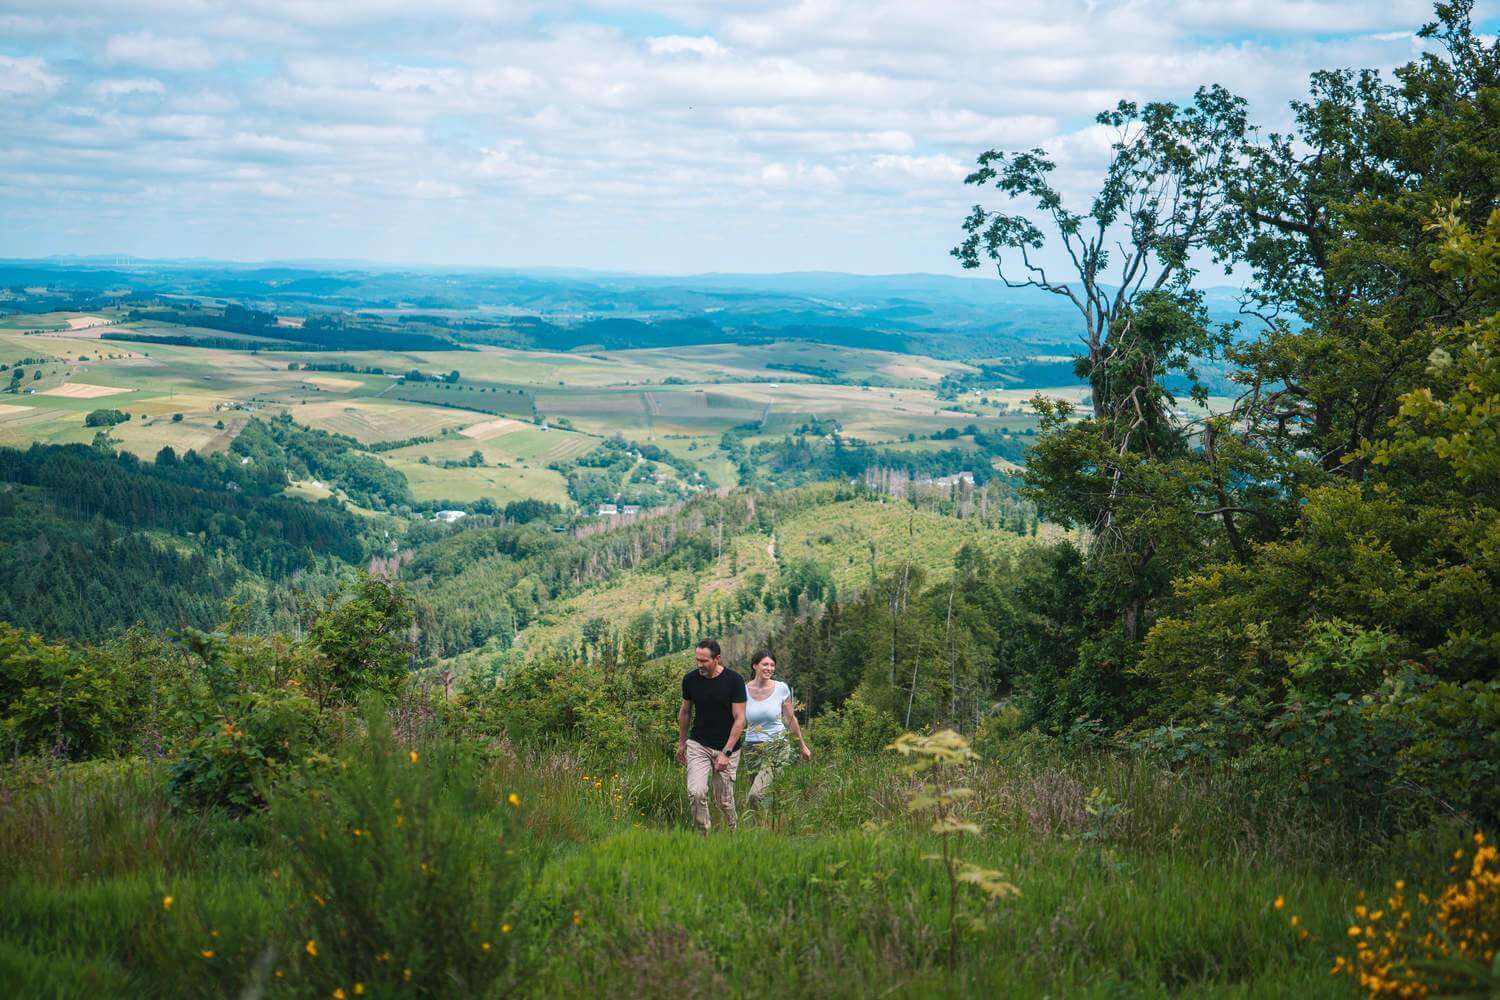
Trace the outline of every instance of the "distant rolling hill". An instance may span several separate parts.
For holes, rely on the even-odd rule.
[[[389,345],[394,331],[430,346],[433,338],[551,349],[666,347],[702,343],[801,340],[961,359],[1069,354],[1077,349],[1078,317],[1071,302],[1036,289],[1012,289],[993,279],[923,274],[865,276],[832,272],[722,274],[664,277],[587,271],[383,268],[372,265],[244,265],[206,262],[138,261],[115,267],[106,259],[0,261],[0,312],[35,312],[157,300],[187,300],[196,307],[240,306],[296,318],[340,313],[342,330],[363,328]],[[1234,314],[1230,291],[1215,288],[1208,293],[1212,312],[1223,318]]]

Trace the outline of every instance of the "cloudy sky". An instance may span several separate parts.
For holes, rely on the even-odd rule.
[[[1431,6],[1406,0],[801,0],[666,0],[660,3],[463,0],[0,0],[0,257],[107,253],[239,260],[341,258],[448,265],[564,266],[681,273],[715,270],[956,271],[946,254],[976,193],[960,181],[982,149],[1042,145],[1056,152],[1064,185],[1082,191],[1096,174],[1106,141],[1090,118],[1119,99],[1185,99],[1200,83],[1219,82],[1250,99],[1256,118],[1276,125],[1316,67],[1400,65],[1419,50],[1414,35]]]

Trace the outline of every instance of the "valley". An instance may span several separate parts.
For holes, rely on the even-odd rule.
[[[530,497],[561,503],[598,504],[600,492],[570,491],[566,466],[613,436],[662,449],[673,461],[644,460],[636,478],[664,486],[624,500],[646,506],[681,498],[694,490],[741,485],[742,471],[722,446],[725,433],[734,430],[739,448],[752,449],[815,432],[817,439],[869,446],[876,461],[902,462],[907,456],[968,450],[973,458],[949,461],[986,476],[1015,464],[1035,423],[1022,402],[1037,390],[1076,402],[1085,391],[1073,385],[948,392],[943,379],[978,371],[960,362],[825,344],[782,342],[566,353],[458,344],[448,351],[298,351],[232,348],[219,344],[156,343],[123,338],[155,336],[161,328],[127,320],[125,310],[97,309],[90,312],[0,316],[0,362],[24,373],[0,418],[0,445],[89,443],[97,433],[84,419],[105,403],[131,417],[109,429],[117,447],[150,461],[164,447],[207,454],[225,450],[251,415],[287,414],[303,426],[349,437],[407,480],[417,506],[449,503],[460,508],[486,498],[501,504]],[[997,454],[975,445],[973,429],[1004,443]]]

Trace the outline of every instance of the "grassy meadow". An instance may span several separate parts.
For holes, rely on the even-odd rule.
[[[1019,893],[999,900],[962,885],[954,968],[948,968],[949,889],[943,867],[928,858],[942,847],[906,806],[917,786],[894,759],[834,724],[808,731],[818,757],[784,776],[775,807],[745,814],[740,831],[702,838],[688,831],[680,769],[646,752],[629,761],[594,762],[566,753],[522,753],[500,742],[458,750],[427,711],[389,731],[344,720],[339,744],[309,778],[273,790],[267,810],[240,818],[171,809],[163,763],[141,760],[7,771],[0,795],[0,976],[23,996],[173,995],[432,996],[455,995],[710,997],[771,990],[823,996],[1050,996],[1345,997],[1348,983],[1328,975],[1360,888],[1429,877],[1400,857],[1355,862],[1325,820],[1242,798],[1233,783],[1210,775],[1173,775],[1110,753],[1063,760],[1027,742],[998,743],[955,778],[974,790],[963,815],[980,829],[955,845],[966,861],[1000,871]],[[1115,808],[1102,820],[1093,805],[1101,800]]]

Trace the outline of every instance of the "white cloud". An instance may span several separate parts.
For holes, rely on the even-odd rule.
[[[758,180],[768,188],[793,188],[804,191],[830,192],[842,186],[839,177],[827,166],[799,161],[794,164],[776,162],[765,165],[758,173]]]
[[[189,38],[159,36],[149,29],[136,32],[112,36],[107,41],[104,52],[106,61],[112,64],[128,64],[170,72],[206,71],[215,65],[215,59],[203,42]]]
[[[875,157],[871,162],[872,171],[877,175],[901,178],[923,182],[960,182],[969,171],[968,167],[953,157],[943,154],[920,156],[886,154]]]
[[[62,83],[62,77],[49,71],[44,59],[37,57],[11,57],[0,55],[0,96],[11,97],[21,97],[49,95],[57,91]]]
[[[458,185],[444,181],[422,180],[412,185],[412,192],[415,197],[426,199],[452,199],[464,197],[465,190]]]
[[[672,35],[653,37],[647,40],[648,51],[653,55],[676,55],[688,53],[696,55],[713,57],[727,54],[726,49],[710,36],[699,36],[693,37]]]
[[[96,82],[90,86],[89,91],[97,100],[106,101],[136,95],[163,95],[166,89],[162,81],[152,78],[113,78]]]
[[[982,149],[1047,147],[1058,164],[1054,179],[1070,198],[1087,198],[1108,152],[1108,135],[1088,122],[1120,98],[1185,100],[1199,83],[1220,82],[1251,99],[1255,118],[1280,127],[1312,68],[1392,65],[1410,59],[1428,0],[1373,4],[1343,0],[1014,0],[999,5],[946,0],[663,0],[646,11],[631,0],[431,0],[417,8],[399,0],[0,0],[0,134],[6,134],[0,216],[33,221],[0,231],[0,251],[85,251],[124,238],[162,241],[135,253],[251,253],[250,243],[213,248],[214,233],[252,234],[268,248],[316,229],[329,255],[356,255],[401,231],[407,255],[439,260],[470,252],[512,254],[504,263],[550,262],[608,266],[733,266],[761,253],[766,267],[790,266],[777,253],[829,268],[885,260],[890,269],[941,269],[965,208],[980,193],[960,183]]]

